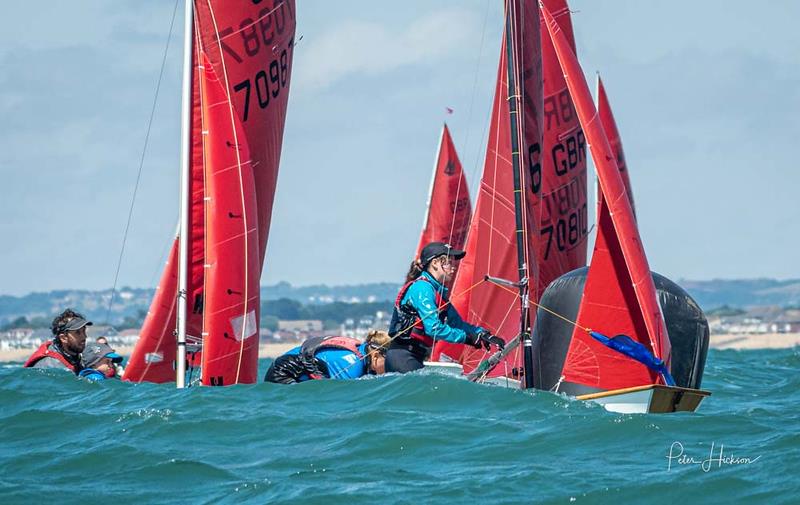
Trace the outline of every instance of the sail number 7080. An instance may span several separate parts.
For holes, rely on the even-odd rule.
[[[588,229],[588,215],[586,202],[582,206],[574,210],[567,216],[556,221],[555,225],[551,224],[543,227],[540,232],[540,236],[547,236],[544,259],[548,259],[553,245],[561,252],[571,249],[587,236]]]

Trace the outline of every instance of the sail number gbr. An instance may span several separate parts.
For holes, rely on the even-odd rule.
[[[288,58],[287,49],[283,49],[278,58],[272,60],[266,69],[259,70],[252,79],[249,78],[233,86],[234,91],[238,93],[244,93],[244,98],[243,121],[247,121],[250,113],[251,102],[256,102],[261,109],[266,109],[269,105],[272,99],[278,98],[282,89],[286,87],[288,80]],[[292,41],[289,45],[291,48]]]
[[[585,202],[582,206],[577,208],[565,217],[558,219],[555,223],[542,227],[540,235],[546,238],[546,243],[544,255],[546,261],[554,248],[561,252],[571,249],[582,241],[586,236],[588,232],[588,218],[587,205]]]

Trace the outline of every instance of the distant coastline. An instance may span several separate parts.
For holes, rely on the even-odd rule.
[[[765,334],[711,334],[709,347],[713,349],[751,350],[792,348],[800,345],[800,333],[769,333]],[[274,358],[284,353],[299,344],[295,343],[277,343],[261,344],[259,348],[259,358]],[[33,350],[29,349],[12,349],[0,351],[0,363],[19,363],[24,362]],[[133,346],[117,346],[116,351],[127,358],[133,352]]]
[[[259,347],[259,358],[274,358],[299,345],[296,341],[293,343],[277,343],[261,344]],[[14,362],[23,363],[31,354],[34,349],[11,349],[0,351],[0,363],[9,363]],[[116,346],[115,350],[127,359],[131,354],[133,350],[134,346]]]

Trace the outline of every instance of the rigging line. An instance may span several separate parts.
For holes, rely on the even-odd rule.
[[[479,80],[480,68],[484,46],[486,29],[490,3],[491,1],[487,0],[482,28],[477,61],[475,71],[471,96],[470,105],[468,112],[467,125],[467,130],[464,142],[464,147],[469,146],[469,141],[471,129],[471,123],[473,112],[477,87]]]
[[[529,300],[530,304],[547,312],[554,316],[555,316],[576,327],[584,330],[590,333],[591,328],[582,326],[576,321],[574,321],[536,302]],[[499,287],[511,293],[517,293],[511,289],[501,285],[496,285]]]
[[[159,258],[156,267],[150,277],[149,276],[148,286],[153,285],[157,285],[157,278],[161,272],[164,268],[165,263],[165,259],[171,250],[175,240],[175,237],[170,237],[169,241],[165,243],[158,258]]]
[[[509,289],[509,292],[514,295],[514,299],[511,302],[505,314],[502,319],[497,326],[498,333],[505,324],[515,307],[516,307],[520,297],[519,293]],[[486,355],[489,351],[484,350],[482,355],[475,362],[475,358],[471,358],[470,361],[471,364],[475,364],[476,368],[486,357]],[[481,350],[479,348],[475,353],[479,352]],[[499,287],[504,288],[503,286],[496,285]],[[512,341],[510,339],[507,343]]]
[[[491,1],[487,0],[482,28],[478,54],[474,75],[473,85],[467,119],[467,129],[462,152],[466,155],[466,149],[469,144],[470,135],[472,127],[472,119],[475,100],[480,72],[480,68],[484,46],[486,29],[490,3]],[[462,166],[462,175],[459,179],[456,195],[456,201],[459,200],[462,187],[462,180],[468,180]],[[450,231],[448,235],[448,243],[452,243],[452,238],[455,226],[455,218],[451,223]],[[454,219],[457,212],[454,206],[453,213]],[[465,190],[469,197],[469,185]],[[466,235],[465,235],[463,245],[466,245]],[[470,214],[472,214],[472,207],[470,203]],[[469,222],[467,226],[469,229]]]
[[[138,189],[140,182],[145,158],[160,89],[163,77],[167,57],[177,11],[179,0],[175,0],[175,2],[169,28],[154,97],[147,128],[136,179],[128,214],[121,247],[116,269],[112,290],[105,318],[107,323],[109,322],[110,313],[113,305],[115,293],[128,236]]]

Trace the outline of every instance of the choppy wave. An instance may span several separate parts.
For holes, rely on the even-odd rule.
[[[800,493],[796,470],[800,461],[800,373],[800,351],[710,351],[703,387],[714,392],[695,414],[623,415],[548,392],[527,392],[474,384],[460,378],[425,373],[347,381],[318,381],[295,386],[264,384],[178,391],[167,385],[83,382],[60,372],[1,368],[0,377],[0,502],[7,504],[46,500],[58,503],[82,503],[111,500],[122,503],[459,503],[470,500],[486,503],[794,503]],[[667,457],[677,441],[697,464],[682,464]],[[701,464],[710,456],[711,444],[733,462]]]

